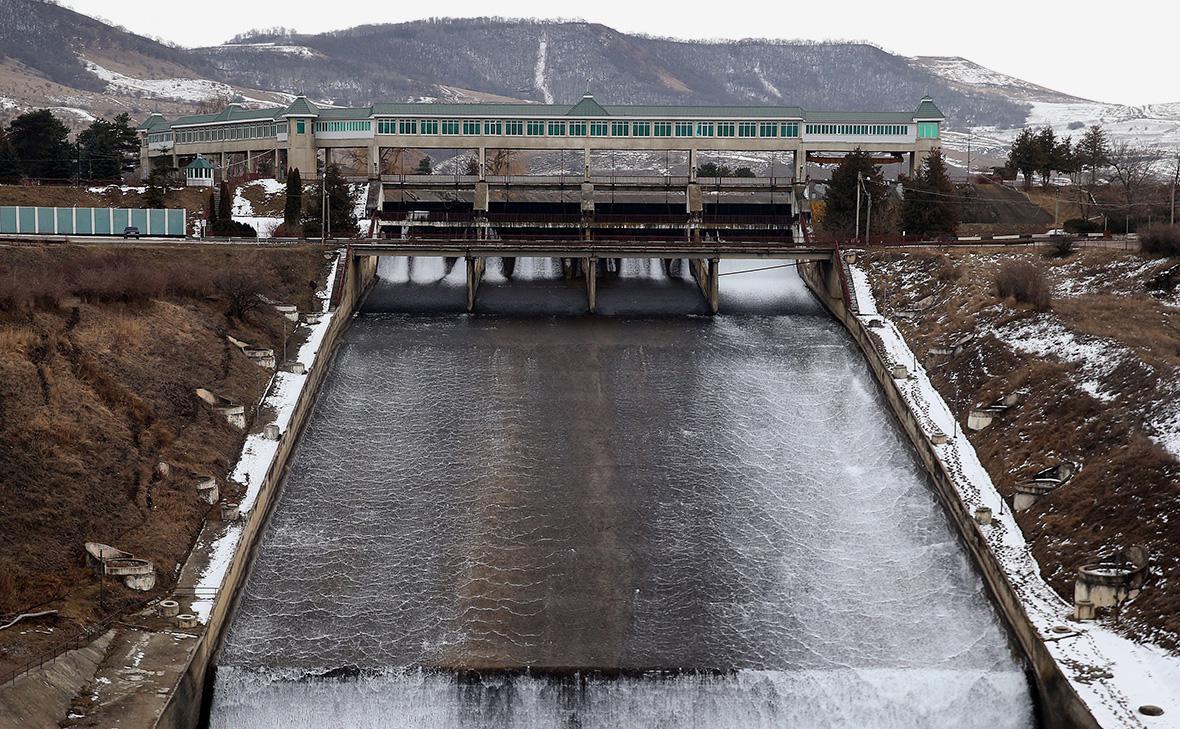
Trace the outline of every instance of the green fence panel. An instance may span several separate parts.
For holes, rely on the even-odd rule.
[[[5,233],[14,233],[18,232],[18,221],[17,208],[10,206],[0,207],[0,232]]]
[[[75,210],[74,229],[74,233],[80,235],[89,235],[93,233],[93,223],[96,212],[96,208],[79,208]]]
[[[72,208],[54,208],[54,213],[57,223],[56,234],[70,235],[74,233],[74,225],[73,221],[74,211]]]
[[[132,224],[130,221],[130,210],[126,209],[115,209],[113,212],[114,222],[112,234],[121,234],[126,227]]]
[[[141,234],[146,235],[148,229],[147,225],[148,221],[148,211],[144,209],[130,209],[130,225],[138,228]]]
[[[171,236],[185,236],[187,232],[186,227],[186,211],[183,209],[167,209],[167,220],[166,235]]]
[[[113,212],[111,208],[98,208],[94,210],[94,221],[93,232],[98,235],[108,235],[115,231],[112,226]]]
[[[37,212],[37,209],[32,207],[20,207],[18,214],[18,232],[23,233],[31,233],[35,232]]]
[[[54,208],[37,207],[36,212],[37,224],[38,228],[37,232],[41,234],[53,234],[55,231],[55,212]]]
[[[162,209],[148,209],[148,226],[147,230],[140,229],[145,235],[149,234],[153,236],[165,235],[166,231],[166,210]]]

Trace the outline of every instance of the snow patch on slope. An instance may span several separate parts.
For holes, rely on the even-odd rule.
[[[545,104],[554,104],[554,98],[547,81],[546,76],[546,70],[548,41],[547,37],[543,35],[539,41],[536,61],[534,71],[534,87],[542,93]]]
[[[765,91],[772,96],[778,99],[783,99],[782,94],[777,87],[773,85],[765,75],[760,65],[756,64],[753,70],[755,76]]]

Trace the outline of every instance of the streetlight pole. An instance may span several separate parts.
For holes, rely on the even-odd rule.
[[[855,230],[855,238],[858,244],[860,239],[860,231],[859,222],[861,203],[862,173],[858,171],[856,193],[856,207]]]

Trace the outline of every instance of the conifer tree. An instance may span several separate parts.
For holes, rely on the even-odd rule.
[[[1109,163],[1110,145],[1106,134],[1101,126],[1093,125],[1085,133],[1079,141],[1075,148],[1075,153],[1078,169],[1082,172],[1089,171],[1091,188],[1096,184],[1098,171]]]
[[[953,235],[957,230],[960,218],[960,211],[955,189],[947,174],[945,160],[941,150],[935,149],[926,158],[916,177],[906,185],[904,202],[902,212],[903,228],[907,234],[942,234]]]
[[[36,178],[62,179],[71,177],[74,171],[73,159],[75,150],[69,139],[69,129],[46,109],[26,113],[14,118],[9,127],[9,139],[16,156],[20,160],[21,170],[24,175]]]
[[[219,226],[223,226],[232,220],[232,204],[233,200],[231,191],[227,182],[223,180],[220,184],[219,193],[220,198],[218,202],[217,219]]]
[[[880,169],[868,154],[858,149],[854,152],[846,155],[832,175],[828,188],[823,223],[824,229],[829,232],[844,235],[853,234],[856,229],[858,175],[863,180],[864,188],[861,193],[860,213],[862,230],[868,214],[870,199],[873,205],[872,215],[880,219],[886,197],[886,186]]]
[[[1007,162],[1008,168],[1020,172],[1024,177],[1024,188],[1027,192],[1031,187],[1033,175],[1038,168],[1039,160],[1039,148],[1037,136],[1030,128],[1025,127],[1019,133],[1011,146]]]
[[[302,187],[301,176],[298,168],[292,168],[288,173],[286,185],[286,201],[284,211],[284,224],[290,227],[297,226],[301,223],[302,215]]]

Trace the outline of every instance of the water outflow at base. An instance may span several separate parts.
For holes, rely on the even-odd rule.
[[[725,278],[722,307],[762,312],[772,304],[788,314],[661,318],[536,318],[370,313],[358,317],[328,379],[272,516],[219,661],[211,718],[212,727],[857,727],[1029,727],[1034,724],[1028,686],[980,583],[848,337],[808,299],[793,271],[782,269]]]

